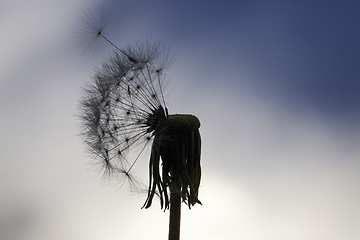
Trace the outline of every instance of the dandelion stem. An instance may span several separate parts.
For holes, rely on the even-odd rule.
[[[179,240],[180,238],[180,230],[181,210],[181,186],[178,182],[173,182],[170,186],[170,212],[169,233],[169,240]]]

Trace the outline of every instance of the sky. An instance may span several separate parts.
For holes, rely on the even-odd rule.
[[[111,12],[112,23],[106,34],[116,45],[121,46],[146,39],[161,39],[177,57],[167,74],[169,89],[165,96],[170,113],[188,113],[196,115],[201,120],[202,152],[202,181],[198,198],[204,203],[189,210],[182,205],[181,239],[314,240],[360,239],[360,147],[360,14],[360,2],[347,0],[343,1],[152,1],[139,0],[129,1],[103,0],[102,5]],[[100,41],[96,52],[84,53],[77,43],[80,14],[99,5],[100,1],[78,0],[49,1],[41,0],[5,0],[0,3],[0,221],[0,239],[19,240],[64,240],[166,239],[168,232],[168,212],[163,212],[156,201],[150,209],[141,209],[147,194],[132,193],[125,187],[102,183],[99,169],[94,169],[80,137],[79,104],[82,97],[82,87],[90,80],[95,68],[114,50],[110,46]],[[146,182],[148,152],[138,161],[138,173]]]

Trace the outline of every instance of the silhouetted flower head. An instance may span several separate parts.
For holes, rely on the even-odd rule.
[[[111,176],[117,175],[119,171],[125,171],[128,164],[126,154],[135,143],[143,143],[145,147],[152,139],[154,131],[159,131],[159,126],[166,116],[166,109],[161,86],[163,79],[163,72],[157,70],[158,60],[161,59],[160,43],[147,43],[143,45],[138,43],[134,48],[129,46],[123,50],[126,54],[114,52],[107,61],[104,62],[101,68],[97,69],[92,82],[85,90],[85,99],[82,101],[84,134],[86,135],[86,143],[94,155],[99,157],[104,161],[106,173]]]
[[[164,72],[172,60],[167,49],[159,42],[147,42],[143,43],[136,43],[117,50],[96,70],[91,83],[84,90],[84,98],[81,104],[82,111],[83,135],[87,146],[94,158],[102,167],[106,176],[119,181],[126,179],[133,183],[135,181],[130,172],[140,155],[147,146],[152,145],[149,168],[149,182],[148,197],[144,206],[146,208],[150,207],[154,194],[160,197],[161,207],[169,208],[168,188],[175,184],[181,187],[180,193],[184,201],[190,206],[200,202],[197,198],[201,175],[200,162],[200,152],[201,146],[199,130],[200,122],[194,115],[169,115],[165,102],[163,91],[165,77]],[[140,154],[134,159],[129,159],[129,151],[136,146],[140,147]]]

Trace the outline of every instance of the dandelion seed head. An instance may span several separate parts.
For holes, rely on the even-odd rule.
[[[85,139],[85,143],[94,159],[96,164],[100,164],[104,178],[114,180],[122,185],[127,180],[131,188],[136,189],[140,184],[132,175],[133,168],[145,148],[151,146],[150,169],[150,185],[148,189],[148,196],[144,206],[146,208],[150,207],[154,195],[159,195],[161,207],[167,209],[169,205],[168,189],[174,181],[181,184],[179,192],[184,200],[190,207],[196,203],[201,203],[197,198],[201,174],[200,165],[200,147],[201,143],[199,131],[200,123],[196,117],[191,115],[169,115],[164,96],[165,78],[165,70],[169,67],[173,60],[167,48],[159,41],[138,42],[120,49],[107,39],[103,34],[107,27],[110,18],[105,9],[101,9],[98,16],[91,12],[84,15],[82,23],[87,24],[87,32],[92,34],[88,41],[85,49],[92,47],[100,37],[106,40],[116,49],[95,72],[92,83],[84,89],[84,99],[81,103],[83,126],[82,134]],[[129,158],[129,151],[138,150],[135,158]]]
[[[130,149],[136,149],[140,145],[147,146],[153,139],[155,132],[159,132],[160,124],[165,121],[166,115],[164,110],[165,106],[164,98],[158,98],[164,94],[161,87],[165,79],[159,76],[154,65],[160,55],[157,51],[162,51],[158,41],[152,45],[148,42],[143,44],[137,43],[133,46],[129,45],[120,51],[125,52],[128,56],[116,51],[102,64],[101,68],[96,69],[93,79],[93,83],[88,85],[84,90],[84,99],[81,104],[83,124],[83,134],[87,142],[88,147],[98,161],[102,161],[106,164],[103,165],[105,177],[115,178],[114,168],[118,174],[124,174],[125,178],[129,173],[127,156]],[[137,60],[132,62],[131,58]]]

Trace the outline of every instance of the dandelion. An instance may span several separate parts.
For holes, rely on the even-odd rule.
[[[85,143],[97,162],[101,164],[105,177],[121,181],[128,179],[132,185],[136,185],[132,172],[133,167],[146,147],[151,146],[151,152],[149,162],[149,184],[146,198],[143,208],[150,208],[155,195],[159,196],[161,208],[165,210],[170,208],[170,228],[169,239],[179,239],[180,219],[180,206],[183,201],[190,208],[197,203],[201,204],[198,198],[198,193],[201,176],[200,156],[201,150],[201,142],[199,130],[200,124],[198,118],[192,115],[176,114],[169,115],[164,96],[165,71],[172,61],[168,49],[160,42],[154,42],[136,43],[120,49],[108,40],[101,32],[104,27],[101,23],[96,30],[98,37],[102,37],[112,45],[116,47],[116,51],[103,63],[101,68],[97,69],[93,78],[93,82],[84,89],[84,98],[81,103],[83,134]],[[136,158],[129,160],[129,152],[136,148],[140,149]]]

